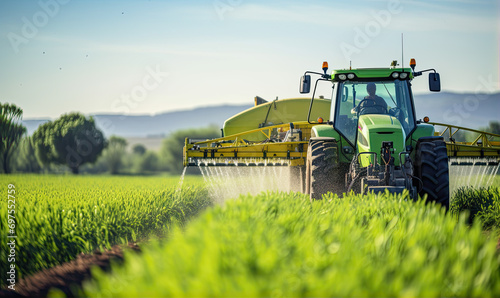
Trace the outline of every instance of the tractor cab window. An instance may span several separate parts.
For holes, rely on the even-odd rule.
[[[407,136],[415,126],[413,107],[411,103],[409,90],[407,81],[394,80],[396,81],[376,81],[368,82],[348,81],[340,82],[336,92],[337,99],[332,106],[332,115],[331,119],[334,119],[334,127],[349,140],[353,144],[355,144],[358,118],[360,115],[371,114],[384,114],[392,116],[399,120]]]

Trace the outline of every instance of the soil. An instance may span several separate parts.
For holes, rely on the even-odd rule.
[[[109,250],[103,251],[96,251],[92,254],[81,254],[75,259],[69,262],[47,269],[41,271],[33,275],[18,281],[15,286],[16,290],[4,289],[0,289],[0,297],[46,297],[51,288],[58,288],[62,291],[69,297],[75,297],[75,293],[72,292],[72,288],[79,288],[85,280],[89,279],[91,275],[91,268],[97,266],[104,270],[109,270],[112,261],[123,262],[123,251],[122,246],[116,245]],[[128,248],[136,251],[140,251],[140,247],[135,244],[129,244]]]

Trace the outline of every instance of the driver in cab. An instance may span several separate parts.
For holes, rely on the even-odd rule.
[[[384,99],[381,97],[376,95],[376,87],[375,83],[371,82],[367,84],[366,90],[368,94],[359,104],[359,105],[353,108],[352,112],[359,115],[368,114],[387,114],[387,110],[388,106]]]

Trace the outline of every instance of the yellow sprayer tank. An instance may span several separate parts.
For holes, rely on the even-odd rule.
[[[300,121],[307,121],[308,110],[311,102],[311,98],[293,98],[289,99],[277,100],[255,106],[240,113],[226,120],[223,128],[224,136],[227,136],[260,128],[261,127],[281,124]],[[314,100],[310,120],[315,121],[321,116],[325,122],[329,119],[331,103],[331,100],[319,98]],[[252,141],[261,141],[267,138],[261,133],[255,133],[250,135],[245,135],[246,139]]]

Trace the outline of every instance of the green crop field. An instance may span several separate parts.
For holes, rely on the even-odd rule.
[[[416,203],[403,196],[380,195],[335,197],[312,203],[304,194],[279,192],[240,197],[214,206],[214,193],[206,189],[202,176],[186,176],[180,189],[179,177],[146,177],[9,175],[1,176],[7,202],[7,189],[15,189],[15,205],[16,263],[19,278],[75,258],[78,254],[130,241],[139,241],[143,252],[139,254],[128,252],[123,266],[115,266],[110,274],[95,270],[93,280],[86,283],[80,294],[93,297],[186,296],[413,296],[500,296],[500,256],[496,249],[500,224],[500,193],[498,176],[491,189],[463,189],[456,193],[449,214],[435,206]],[[9,235],[7,203],[0,204],[1,233],[4,240]],[[7,268],[7,242],[2,241],[0,267]],[[234,196],[252,188],[234,185]],[[169,235],[157,241],[142,241],[158,235]],[[210,205],[214,207],[197,216]],[[6,281],[2,272],[2,286]]]
[[[7,188],[14,189],[15,202],[10,202],[10,206],[14,205],[15,224],[11,227],[16,237],[16,250],[15,261],[19,278],[37,271],[72,259],[82,252],[90,252],[97,248],[109,247],[115,244],[124,243],[163,233],[173,222],[181,224],[211,203],[205,190],[199,186],[202,180],[198,177],[186,177],[182,192],[178,192],[179,177],[122,177],[100,176],[54,176],[32,175],[10,175],[1,177],[5,200],[0,206],[1,244],[0,268],[8,268],[7,255],[8,250],[6,238],[10,231],[8,220]],[[2,270],[1,285],[5,284],[6,270]]]
[[[377,297],[381,296],[430,297],[456,296],[465,297],[498,297],[500,293],[500,257],[496,249],[497,238],[485,235],[480,224],[468,225],[464,215],[459,220],[434,205],[413,202],[402,196],[383,195],[349,196],[343,199],[333,198],[310,203],[306,195],[291,193],[265,193],[257,196],[242,197],[211,209],[190,223],[186,231],[177,233],[169,241],[148,247],[140,255],[128,254],[124,266],[115,267],[111,276],[95,270],[96,281],[87,284],[84,295],[95,297],[134,297],[138,296],[179,297],[238,297],[242,296],[287,297],[319,297],[332,296]]]

